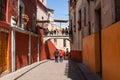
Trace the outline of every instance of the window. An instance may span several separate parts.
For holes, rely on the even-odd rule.
[[[120,21],[120,0],[115,0],[115,18],[116,22],[119,21]]]
[[[19,13],[19,27],[24,28],[23,22],[24,24],[24,19],[22,18],[22,14],[24,14],[25,9],[24,11],[25,8],[24,3],[20,0]]]
[[[22,25],[22,7],[20,5],[20,11],[19,20],[20,18],[19,23],[20,28]]]
[[[6,0],[0,0],[0,19],[1,21],[5,21],[6,19],[6,13],[5,15],[6,11],[6,2],[7,4]]]
[[[66,47],[66,41],[67,40],[63,39],[63,47]]]
[[[86,7],[84,7],[84,26],[86,26]]]
[[[32,22],[32,26],[33,32],[37,34],[37,30],[36,23],[36,17],[35,13],[33,13]]]
[[[74,32],[76,32],[76,13],[74,11]]]
[[[79,12],[79,17],[78,26],[79,24],[78,30],[82,29],[81,28],[81,9]]]

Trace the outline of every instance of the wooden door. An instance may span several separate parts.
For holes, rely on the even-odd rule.
[[[8,57],[8,52],[7,54],[8,50],[8,33],[2,32],[0,32],[0,73],[1,73],[7,70],[7,66],[8,60],[7,61]]]

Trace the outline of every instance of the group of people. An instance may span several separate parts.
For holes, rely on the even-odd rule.
[[[47,37],[48,34],[52,36],[55,35],[61,34],[64,35],[68,35],[69,31],[69,29],[67,27],[64,29],[65,28],[59,29],[56,28],[55,30],[51,29],[50,32],[48,28],[44,29],[44,35],[46,35]]]
[[[59,61],[62,62],[63,62],[63,60],[65,53],[63,50],[60,50],[56,49],[54,53],[55,61],[56,62],[58,62],[58,58],[59,58]]]
[[[57,61],[63,62],[63,59],[68,59],[69,56],[70,58],[70,54],[68,50],[69,49],[66,49],[66,53],[64,50],[59,50],[57,48],[54,52],[55,62],[59,62]],[[58,59],[59,59],[59,60],[58,61]]]
[[[67,27],[64,29],[63,27],[62,31],[62,35],[65,35],[63,34],[68,35],[69,31]]]
[[[59,31],[58,29],[54,29],[56,30],[51,30],[50,33],[50,35],[54,35],[52,34],[57,35],[58,35]]]

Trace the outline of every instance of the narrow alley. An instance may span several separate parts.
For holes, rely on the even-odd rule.
[[[0,80],[88,80],[83,74],[83,73],[80,69],[80,67],[79,67],[77,62],[74,62],[70,60],[69,61],[67,60],[62,61],[64,62],[59,62],[57,63],[53,60],[46,60],[44,61],[39,62],[41,63],[36,63],[21,69],[15,72],[14,72],[2,77],[1,79],[0,77]],[[94,77],[92,73],[88,73],[90,74],[88,75],[92,77],[89,77],[89,80],[98,80],[98,78],[95,78],[95,74]],[[79,64],[81,64],[80,62]]]
[[[0,80],[120,80],[120,22],[120,0],[0,0]],[[59,58],[61,62],[56,63]]]

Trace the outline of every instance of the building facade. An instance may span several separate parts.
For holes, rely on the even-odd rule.
[[[48,20],[48,10],[46,4],[46,0],[37,0],[37,20],[40,21],[44,20]],[[47,23],[41,22],[38,24],[42,27],[48,26],[47,25]]]
[[[78,49],[80,45],[80,49],[78,50],[81,51],[82,55],[82,62],[88,66],[93,72],[101,76],[102,78],[102,80],[114,80],[112,79],[118,80],[120,79],[119,74],[119,66],[120,68],[119,62],[118,62],[120,58],[116,55],[119,55],[120,51],[119,50],[119,40],[120,36],[119,29],[120,21],[119,23],[120,17],[120,1],[118,0],[69,0],[69,4],[70,20],[70,27],[71,31],[70,36],[71,34],[71,39],[73,39],[73,41],[71,44],[71,50],[72,50]],[[71,51],[71,59],[73,56],[77,59],[78,58],[76,55],[72,55],[72,54],[75,54]],[[73,48],[73,46],[78,43],[79,45]],[[79,59],[81,58],[80,56]]]
[[[46,0],[37,0],[37,21],[43,21],[48,19],[48,15],[47,17],[48,10],[46,4]],[[41,42],[40,47],[40,53],[43,53],[41,54],[40,55],[40,60],[42,60],[46,59],[45,47],[43,38],[44,36],[43,37],[44,33],[44,30],[47,25],[47,23],[45,22],[38,22],[37,24],[39,28],[40,38],[40,44]]]
[[[78,61],[82,61],[82,51],[81,53],[82,49],[81,42],[80,42],[82,39],[81,40],[82,34],[81,30],[80,32],[81,27],[78,27],[79,23],[78,25],[79,20],[78,22],[79,17],[78,13],[78,9],[80,9],[80,5],[82,5],[82,1],[80,0],[78,0],[78,3],[76,0],[74,1],[75,0],[70,0],[69,3],[69,13],[70,11],[69,16],[70,16],[69,19],[69,31],[70,29],[69,34],[71,41],[70,45],[71,51],[70,50],[71,54],[71,59]],[[81,21],[81,18],[80,19]]]
[[[45,55],[45,51],[43,50],[42,50],[44,46],[40,44],[42,44],[43,38],[41,33],[41,29],[37,26],[36,27],[37,13],[37,6],[36,6],[38,2],[37,0],[1,0],[0,3],[0,75],[6,74],[7,73],[12,72],[16,70],[31,64],[38,61],[46,59]],[[43,5],[42,3],[42,5],[40,4],[42,7]]]

